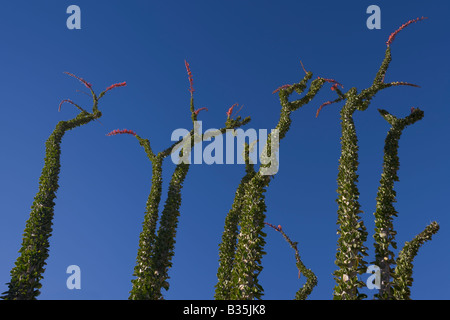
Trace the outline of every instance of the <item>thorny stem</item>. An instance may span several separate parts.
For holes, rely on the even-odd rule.
[[[247,172],[241,184],[236,193],[234,202],[230,211],[227,216],[225,227],[220,248],[220,264],[218,272],[219,281],[216,287],[216,299],[230,299],[245,300],[260,299],[263,294],[263,290],[258,281],[258,277],[262,269],[261,260],[264,253],[265,238],[266,234],[263,231],[266,207],[264,194],[272,176],[266,173],[269,166],[265,161],[255,173]],[[308,72],[301,82],[288,86],[284,86],[276,90],[279,94],[281,106],[281,114],[275,131],[269,134],[263,153],[271,157],[270,166],[277,160],[272,156],[278,151],[271,148],[271,140],[281,141],[289,130],[291,122],[290,114],[312,100],[323,85],[325,81],[321,79],[313,80],[307,93],[301,98],[292,102],[288,101],[290,95],[295,91],[301,95],[307,86],[307,81],[311,79],[312,73]],[[236,238],[236,232],[239,228],[239,233]]]
[[[239,116],[236,120],[227,119],[225,127],[213,132],[198,135],[196,130],[198,111],[207,108],[194,109],[193,86],[192,74],[189,64],[185,61],[190,83],[190,105],[191,117],[194,127],[187,136],[156,155],[151,150],[149,141],[143,139],[136,135],[140,143],[144,147],[149,158],[152,163],[152,188],[147,203],[144,221],[140,239],[136,265],[133,274],[136,278],[132,280],[133,285],[129,299],[147,299],[158,300],[163,299],[161,289],[169,290],[168,272],[172,265],[171,261],[174,254],[175,241],[181,200],[181,190],[190,166],[188,158],[191,150],[197,142],[225,133],[227,129],[234,129],[242,126],[251,121],[249,117],[242,120]],[[159,230],[156,230],[159,204],[162,190],[162,160],[177,150],[180,145],[184,146],[180,153],[180,160],[173,173],[169,185],[167,198],[161,213]],[[189,144],[188,148],[184,147],[185,142]]]
[[[380,282],[381,286],[378,294],[375,295],[376,298],[389,300],[393,298],[392,285],[392,279],[393,271],[392,267],[395,263],[394,258],[394,254],[389,247],[396,249],[395,235],[396,233],[393,226],[393,218],[397,216],[397,212],[394,206],[394,202],[396,202],[396,193],[394,189],[394,182],[399,180],[397,173],[400,166],[398,151],[399,146],[398,142],[405,127],[414,123],[423,118],[424,112],[417,108],[413,108],[411,114],[404,118],[400,119],[390,114],[384,110],[378,110],[383,117],[391,126],[385,140],[383,168],[382,172],[376,200],[375,223],[374,245],[375,249],[375,264],[380,268],[381,280]]]
[[[30,217],[27,221],[23,237],[22,245],[19,251],[20,255],[15,262],[15,266],[11,271],[11,280],[8,284],[8,289],[1,298],[9,300],[34,300],[40,294],[41,282],[45,270],[46,260],[49,255],[49,240],[51,235],[54,212],[56,193],[59,187],[58,183],[60,168],[61,142],[65,133],[70,130],[88,123],[101,117],[101,113],[98,109],[98,103],[99,99],[94,92],[91,84],[80,78],[70,73],[66,73],[70,76],[74,77],[82,82],[91,91],[93,99],[93,112],[89,113],[68,99],[62,101],[68,102],[76,106],[81,111],[73,120],[61,121],[58,123],[46,142],[46,149],[43,169],[39,181],[39,190],[36,195],[33,203],[31,207]]]
[[[299,272],[298,277],[303,273],[307,279],[304,285],[296,292],[295,296],[295,300],[306,300],[311,293],[313,289],[317,284],[317,278],[311,269],[307,269],[301,260],[297,245],[298,245],[298,242],[294,242],[289,238],[280,225],[277,226],[277,227],[269,223],[264,223],[276,231],[282,234],[284,238],[295,252],[296,265]]]

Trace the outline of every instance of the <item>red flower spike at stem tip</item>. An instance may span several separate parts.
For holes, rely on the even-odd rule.
[[[208,110],[206,107],[201,107],[203,108],[200,108],[194,111],[194,112],[197,116],[199,112],[203,110],[209,111]]]
[[[127,85],[126,82],[121,82],[123,83],[117,83],[110,86],[105,90],[105,94],[108,91],[117,87],[122,87]]]
[[[192,95],[195,90],[193,88],[193,80],[192,73],[190,69],[189,63],[185,60],[185,64],[187,71],[190,85],[190,89],[189,90]]]
[[[116,129],[112,131],[105,135],[110,136],[111,136],[119,134],[130,134],[134,136],[136,136],[136,133],[133,131],[128,129],[124,129],[120,130],[121,129]]]
[[[73,74],[68,72],[63,72],[66,74],[77,79],[84,84],[87,88],[91,89],[92,87],[92,85],[82,78],[77,76]]]
[[[328,102],[323,103],[318,109],[316,113],[316,118],[317,118],[322,108],[327,105],[332,104],[332,102],[330,101],[326,101]]]
[[[412,112],[410,113],[413,113],[415,109],[414,107],[411,107],[410,111]]]
[[[289,88],[291,86],[290,84],[287,84],[283,85],[278,88],[271,93],[273,94],[283,89]]]
[[[389,47],[392,43],[394,40],[396,35],[402,30],[409,25],[413,23],[427,19],[427,17],[423,17],[422,15],[422,17],[410,20],[401,26],[389,36],[388,40],[385,44]]]
[[[307,72],[301,60],[300,59],[300,63],[304,72],[305,72],[306,75],[307,73]]]
[[[228,118],[230,118],[231,115],[234,107],[239,104],[237,103],[234,104],[230,107],[226,113]]]

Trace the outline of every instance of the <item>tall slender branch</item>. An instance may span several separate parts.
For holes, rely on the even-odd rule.
[[[394,189],[394,182],[399,180],[397,173],[400,166],[398,151],[399,146],[398,142],[405,127],[414,123],[423,118],[424,112],[417,108],[412,108],[411,114],[405,117],[400,119],[383,110],[378,110],[383,117],[391,126],[385,140],[383,167],[376,200],[375,223],[374,245],[375,249],[375,263],[380,269],[381,278],[379,293],[375,295],[376,298],[389,300],[393,298],[392,287],[392,279],[394,260],[394,253],[390,248],[397,249],[395,238],[396,232],[393,225],[393,218],[397,216],[397,212],[394,206],[394,202],[396,202],[396,193]]]
[[[61,144],[64,134],[68,131],[88,123],[101,117],[101,113],[98,109],[98,102],[102,95],[98,97],[93,90],[92,85],[83,79],[70,73],[66,73],[70,76],[74,77],[82,82],[91,92],[93,100],[92,113],[89,113],[69,99],[63,100],[59,106],[60,111],[62,102],[67,102],[78,108],[81,112],[73,119],[59,122],[45,144],[46,148],[45,154],[44,165],[39,181],[39,190],[34,199],[31,209],[30,216],[26,223],[22,245],[19,251],[20,255],[15,262],[15,266],[11,271],[11,280],[8,284],[8,289],[1,298],[11,300],[28,300],[35,299],[40,294],[41,282],[45,270],[46,260],[49,255],[49,241],[52,231],[52,227],[56,194],[59,187],[58,182],[59,178],[60,166]]]
[[[219,267],[217,273],[218,282],[215,286],[216,288],[214,296],[216,300],[230,300],[232,297],[232,275],[239,232],[240,213],[242,210],[242,200],[245,193],[245,189],[248,183],[256,173],[254,169],[254,164],[249,161],[249,146],[246,142],[244,145],[244,156],[246,169],[246,173],[242,179],[236,191],[234,200],[231,208],[226,217],[224,231],[222,236],[222,240],[219,246]]]
[[[298,275],[299,279],[301,274],[304,274],[307,280],[301,288],[296,292],[295,296],[295,300],[306,300],[308,296],[312,293],[312,291],[317,284],[317,277],[311,269],[307,269],[301,259],[297,245],[298,245],[298,242],[294,242],[289,238],[280,225],[276,226],[269,223],[264,223],[276,231],[282,234],[284,238],[295,252],[296,265],[299,272]]]

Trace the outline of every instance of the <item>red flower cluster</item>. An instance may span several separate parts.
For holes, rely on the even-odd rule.
[[[190,87],[189,91],[192,95],[194,91],[193,84],[193,80],[192,73],[190,69],[189,63],[185,60],[185,64],[187,71],[189,79]]]
[[[291,86],[290,84],[287,84],[283,85],[278,88],[271,93],[273,94],[283,89],[289,88]]]
[[[73,74],[68,72],[64,72],[64,73],[77,79],[84,84],[87,88],[91,89],[92,87],[92,85],[80,77],[77,76]]]
[[[123,83],[117,83],[110,86],[105,90],[105,93],[110,90],[117,87],[121,87],[126,86],[126,82],[121,82]]]
[[[415,110],[414,106],[413,108],[412,106],[410,110],[411,112],[412,114]]]
[[[230,107],[226,113],[227,114],[227,118],[231,118],[230,117],[235,106],[239,104],[236,103],[234,104]]]
[[[420,17],[409,21],[405,23],[401,26],[394,32],[390,35],[388,40],[386,43],[388,47],[391,45],[394,40],[396,35],[402,30],[406,27],[411,24],[422,20],[427,19],[427,17]]]
[[[197,116],[199,112],[203,110],[209,111],[208,110],[206,107],[201,107],[203,108],[200,108],[194,111],[194,112]]]
[[[238,105],[238,103],[233,104],[231,107],[230,107],[226,113],[227,114],[227,118],[229,119],[233,111],[234,107]],[[236,116],[238,112],[242,109],[243,105],[242,104],[240,108],[235,114]]]
[[[125,129],[119,130],[121,129],[116,129],[107,134],[105,135],[110,136],[120,134],[130,134],[134,136],[136,136],[136,133],[135,132],[131,130]]]

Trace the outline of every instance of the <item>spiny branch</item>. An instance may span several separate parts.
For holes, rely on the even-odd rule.
[[[313,289],[317,284],[317,276],[313,273],[311,269],[307,269],[303,263],[300,257],[298,247],[297,248],[298,243],[292,241],[282,229],[281,225],[275,226],[269,223],[265,222],[265,224],[281,234],[295,252],[296,265],[298,270],[298,277],[299,279],[302,272],[307,279],[306,283],[298,290],[295,296],[295,300],[306,300],[311,293]]]

